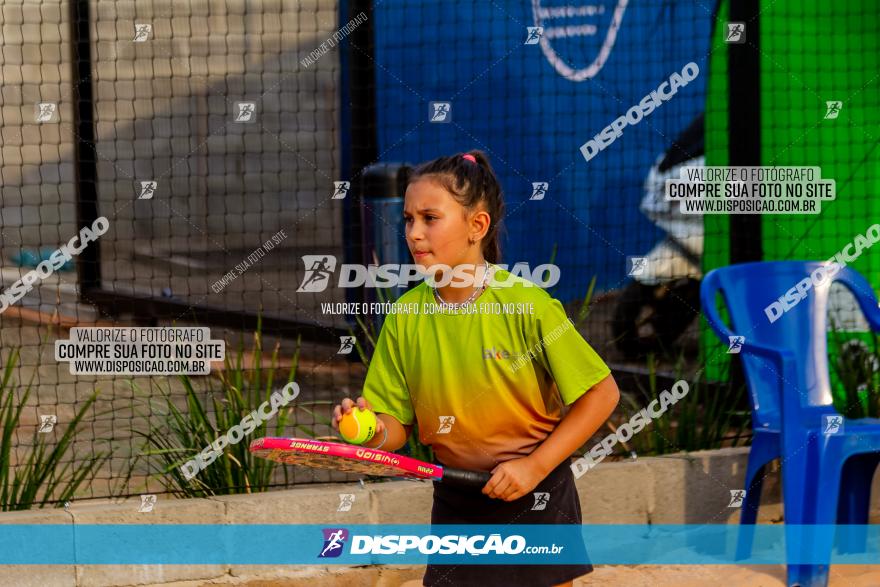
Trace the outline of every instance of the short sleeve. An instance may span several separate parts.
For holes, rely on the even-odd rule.
[[[592,387],[607,377],[612,371],[580,334],[567,316],[561,303],[557,299],[552,299],[538,319],[536,331],[538,338],[533,345],[536,350],[536,357],[555,381],[565,405],[571,404]]]
[[[388,414],[394,417],[403,425],[413,424],[414,414],[410,395],[403,372],[397,333],[397,321],[393,315],[389,315],[385,320],[377,342],[376,349],[370,362],[362,394],[375,412]]]

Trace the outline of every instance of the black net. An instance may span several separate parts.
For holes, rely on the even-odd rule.
[[[3,6],[3,111],[2,264],[5,293],[23,290],[24,296],[6,299],[0,319],[4,363],[14,367],[2,395],[27,404],[4,446],[11,447],[10,472],[24,471],[33,447],[63,443],[70,428],[70,445],[55,467],[92,468],[80,485],[65,485],[46,497],[57,500],[178,490],[182,482],[165,482],[179,466],[294,377],[303,392],[293,405],[279,411],[264,433],[285,436],[327,436],[331,400],[355,394],[364,372],[356,351],[336,354],[353,324],[340,315],[321,314],[319,303],[344,299],[344,291],[297,295],[305,270],[299,258],[316,250],[342,257],[344,240],[343,201],[332,198],[341,171],[340,96],[339,8],[335,2],[299,3],[295,10],[274,2],[48,2]],[[73,339],[72,327],[162,327],[210,325],[212,340],[226,341],[230,364],[214,363],[214,376],[88,375],[100,365],[55,360],[54,341]],[[246,491],[257,485],[349,478],[303,469],[265,473],[255,465],[252,477],[205,478],[196,492]],[[65,247],[88,226],[96,236],[49,271],[52,253]],[[175,407],[198,429],[193,401],[206,410],[207,420],[194,437],[172,422]],[[40,494],[11,496],[3,505],[11,507],[44,499]],[[12,286],[46,261],[46,270],[26,288]],[[330,38],[332,46],[310,61],[305,59]],[[243,395],[234,419],[229,405],[239,391]],[[237,445],[239,460],[252,436]]]
[[[0,471],[20,471],[35,446],[70,442],[54,468],[88,473],[77,486],[8,499],[2,506],[163,491],[195,495],[351,477],[342,474],[253,466],[248,477],[222,457],[189,484],[179,467],[292,379],[302,390],[295,403],[277,411],[264,434],[317,437],[329,435],[329,411],[339,398],[359,395],[380,319],[338,310],[331,303],[382,300],[400,293],[329,285],[340,263],[410,263],[401,211],[406,165],[475,148],[487,153],[503,186],[507,210],[501,262],[528,278],[541,264],[557,264],[560,278],[548,291],[565,304],[583,336],[618,373],[643,373],[646,365],[670,372],[681,360],[698,369],[700,351],[723,353],[699,326],[699,282],[705,270],[734,261],[745,231],[727,215],[684,214],[664,197],[664,184],[684,167],[733,164],[743,154],[728,141],[732,125],[755,125],[750,117],[731,122],[731,84],[760,84],[760,165],[822,165],[823,176],[837,178],[838,198],[823,215],[765,215],[757,237],[765,259],[828,258],[871,223],[871,187],[876,185],[877,21],[868,2],[846,2],[818,9],[778,0],[760,14],[760,72],[727,60],[730,43],[745,42],[757,19],[741,28],[714,2],[651,1],[432,3],[395,0],[376,2],[94,2],[6,3],[2,8],[2,162],[0,354],[11,375],[0,390],[9,406],[26,406],[1,441],[10,452]],[[78,336],[75,327],[210,327],[210,339],[224,342],[230,362],[209,375],[87,374],[101,367],[56,359],[55,342]],[[228,453],[245,459],[247,435]],[[871,255],[856,267],[871,276]],[[429,459],[421,446],[404,449]]]
[[[595,280],[590,316],[580,325],[586,337],[610,363],[643,365],[648,351],[676,356],[680,341],[695,357],[698,280],[704,236],[702,215],[684,215],[663,198],[664,179],[677,176],[681,167],[703,165],[703,125],[714,6],[705,3],[547,2],[454,6],[388,0],[376,7],[376,130],[380,160],[415,163],[446,154],[477,148],[487,153],[503,186],[507,210],[502,262],[512,267],[523,261],[532,269],[549,262],[560,266],[560,279],[550,293],[571,306],[573,316]],[[416,30],[420,34],[393,34],[399,30]]]

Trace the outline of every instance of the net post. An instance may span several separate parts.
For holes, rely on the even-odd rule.
[[[344,234],[349,235],[344,245],[345,263],[362,263],[364,258],[364,229],[361,217],[363,198],[361,187],[361,176],[364,169],[379,159],[377,128],[376,85],[375,76],[375,47],[372,0],[341,0],[340,5],[340,26],[363,13],[365,18],[341,44],[340,80],[341,158],[343,172],[351,183],[350,197],[344,200],[343,217]],[[346,302],[366,302],[365,288],[346,290]]]
[[[728,92],[729,166],[761,166],[760,55],[759,0],[730,0],[730,22],[745,22],[746,43],[728,43]],[[763,260],[762,231],[762,216],[758,214],[730,214],[729,219],[729,264],[759,261]],[[730,361],[730,380],[734,390],[747,387],[741,359],[737,356]],[[743,394],[739,406],[748,407],[747,394]]]
[[[729,166],[761,166],[760,34],[759,21],[759,0],[730,0],[730,22],[745,22],[746,43],[728,43],[728,65]],[[730,214],[729,218],[730,250],[730,264],[763,260],[762,236],[762,218],[760,214]]]
[[[98,217],[99,211],[97,191],[97,171],[95,138],[93,89],[89,0],[70,0],[71,63],[72,71],[72,110],[74,134],[74,159],[76,214],[78,227],[91,226]],[[88,299],[88,292],[101,289],[100,241],[94,241],[80,253],[76,265],[78,274],[80,299]]]

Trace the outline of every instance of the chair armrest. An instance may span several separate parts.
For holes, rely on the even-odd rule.
[[[869,325],[872,331],[876,332],[880,332],[880,307],[873,289],[866,279],[860,273],[849,267],[845,267],[838,275],[835,279],[835,282],[840,283],[846,287],[853,294]]]
[[[778,393],[783,433],[789,446],[794,446],[799,440],[803,424],[801,418],[804,409],[800,400],[803,391],[799,389],[795,353],[789,349],[770,346],[749,341],[747,337],[743,344],[740,354],[755,356],[766,360],[776,371],[776,392]],[[713,269],[704,277],[700,292],[701,308],[711,328],[722,341],[736,334],[728,328],[721,319],[716,308],[715,297],[720,288],[720,279]],[[877,317],[880,319],[880,310]]]
[[[806,390],[799,389],[796,367],[795,355],[791,350],[777,348],[756,344],[749,344],[747,340],[742,349],[743,354],[760,356],[773,362],[777,370],[776,377],[781,419],[783,442],[790,450],[801,449],[803,440],[801,433],[802,429],[809,424],[805,420],[805,412],[810,409],[801,403],[801,396]]]
[[[706,275],[701,283],[700,294],[701,309],[710,327],[723,342],[735,334],[729,330],[719,316],[715,303],[715,296],[720,290],[718,276],[713,269]]]

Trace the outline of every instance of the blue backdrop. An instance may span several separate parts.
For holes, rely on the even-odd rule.
[[[646,253],[662,235],[638,210],[644,177],[656,158],[704,107],[712,5],[699,1],[612,2],[553,4],[537,2],[454,2],[430,0],[383,0],[375,8],[379,160],[414,163],[472,148],[486,151],[503,185],[508,210],[502,263],[529,262],[532,267],[550,260],[554,244],[558,245],[557,261],[563,274],[555,296],[566,301],[583,296],[592,275],[597,276],[599,289],[616,289],[626,280],[626,256]],[[691,61],[699,66],[701,75],[635,126],[628,126],[614,143],[587,163],[578,148]],[[429,123],[430,101],[451,101],[452,122]],[[534,181],[550,182],[545,199],[529,201]],[[544,39],[539,44],[525,44],[530,26],[542,25]],[[358,88],[353,88],[352,99],[358,99]]]

